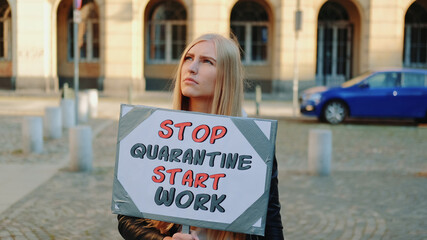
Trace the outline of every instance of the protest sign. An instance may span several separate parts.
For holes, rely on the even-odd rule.
[[[277,127],[277,121],[271,120],[233,117],[129,105],[122,105],[119,125],[114,183],[113,187],[112,212],[118,214],[154,219],[186,225],[259,235],[264,235],[264,232]]]

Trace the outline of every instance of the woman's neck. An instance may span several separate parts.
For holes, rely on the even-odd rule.
[[[189,109],[190,111],[206,113],[211,113],[212,101],[212,99],[210,98],[190,98],[189,101]]]

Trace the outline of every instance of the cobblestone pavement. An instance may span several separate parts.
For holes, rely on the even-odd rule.
[[[289,120],[279,122],[279,134],[285,135],[278,138],[277,151],[280,166],[280,197],[282,205],[282,215],[288,239],[321,239],[330,240],[339,239],[343,240],[350,239],[427,239],[427,140],[427,129],[406,124],[394,126],[393,123],[377,125],[373,124],[361,125],[352,123],[336,126],[332,126],[311,121],[295,121]],[[315,128],[331,129],[333,137],[333,161],[331,177],[310,176],[306,171],[308,131]]]
[[[301,118],[285,118],[279,120],[277,147],[277,156],[279,163],[279,187],[285,233],[289,240],[323,239],[327,240],[384,239],[427,239],[427,140],[427,128],[415,126],[411,123],[391,122],[384,124],[357,121],[337,126],[318,123],[314,120]],[[48,181],[5,210],[0,218],[0,239],[121,239],[117,231],[117,220],[110,210],[117,129],[117,120],[99,119],[91,120],[90,125],[100,131],[93,140],[94,160],[94,171],[90,173],[71,172],[64,168],[60,170]],[[66,156],[68,147],[67,134],[58,140],[48,140],[45,144],[46,151],[42,154],[32,156],[22,154],[19,148],[20,126],[23,116],[1,116],[0,120],[1,132],[0,165],[15,161],[30,166],[39,162],[55,163]],[[314,176],[307,173],[307,146],[309,129],[331,129],[333,136],[333,160],[331,177]]]
[[[120,239],[117,230],[117,222],[110,211],[112,183],[115,157],[115,146],[117,131],[117,122],[112,120],[106,120],[94,119],[89,124],[94,130],[98,126],[104,126],[93,140],[93,148],[94,152],[93,161],[94,168],[93,173],[71,172],[65,167],[59,171],[54,177],[19,201],[4,212],[0,218],[0,239],[106,239]],[[39,155],[37,160],[51,162],[60,161],[68,148],[67,136],[57,140],[48,140],[45,144],[47,149],[43,154]],[[20,153],[19,149],[12,150],[16,144],[10,144],[8,150],[2,150],[1,159],[7,162],[19,160],[23,164],[35,164],[35,159]],[[2,117],[1,125],[5,127],[5,121],[9,123],[9,129],[19,129],[20,124],[19,117]],[[12,135],[8,137],[12,142],[20,139]],[[7,158],[9,152],[19,152],[13,157]],[[48,151],[54,147],[59,151]]]

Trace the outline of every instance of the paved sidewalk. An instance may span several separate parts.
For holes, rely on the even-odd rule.
[[[0,167],[0,214],[7,209],[13,204],[32,191],[52,177],[57,172],[61,165],[59,164],[51,165],[53,164],[42,164],[32,165],[30,168],[28,165],[16,164],[1,164]]]
[[[371,124],[356,122],[334,126],[319,123],[313,119],[292,117],[291,102],[267,101],[261,105],[261,118],[279,118],[279,126],[276,152],[279,164],[279,187],[283,221],[288,240],[325,239],[330,240],[367,239],[427,239],[427,141],[427,129],[409,123]],[[0,96],[0,208],[0,239],[121,239],[117,231],[117,222],[110,210],[119,106],[125,99],[99,98],[99,116],[88,123],[94,130],[93,146],[94,154],[94,171],[90,173],[68,172],[68,134],[65,130],[63,137],[57,140],[46,139],[44,153],[24,155],[20,150],[20,125],[24,115],[43,115],[45,106],[57,106],[60,99],[53,97],[30,97]],[[330,177],[318,177],[307,174],[307,143],[309,130],[314,128],[330,129],[333,134],[333,158],[332,173]],[[156,94],[137,99],[132,103],[168,108],[168,95]],[[255,111],[253,102],[247,101],[244,106],[249,115],[253,115]],[[9,201],[5,196],[14,196]]]

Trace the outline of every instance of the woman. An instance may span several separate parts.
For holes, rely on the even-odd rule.
[[[175,79],[173,109],[233,116],[242,116],[243,87],[243,69],[240,58],[240,52],[236,41],[229,39],[217,34],[206,34],[196,39],[186,47],[182,55]],[[207,229],[193,228],[190,235],[179,232],[181,226],[176,224],[119,215],[119,230],[124,239],[183,240],[233,240],[256,239],[281,240],[283,238],[278,191],[277,162],[275,158],[274,160],[265,232],[265,237]]]

